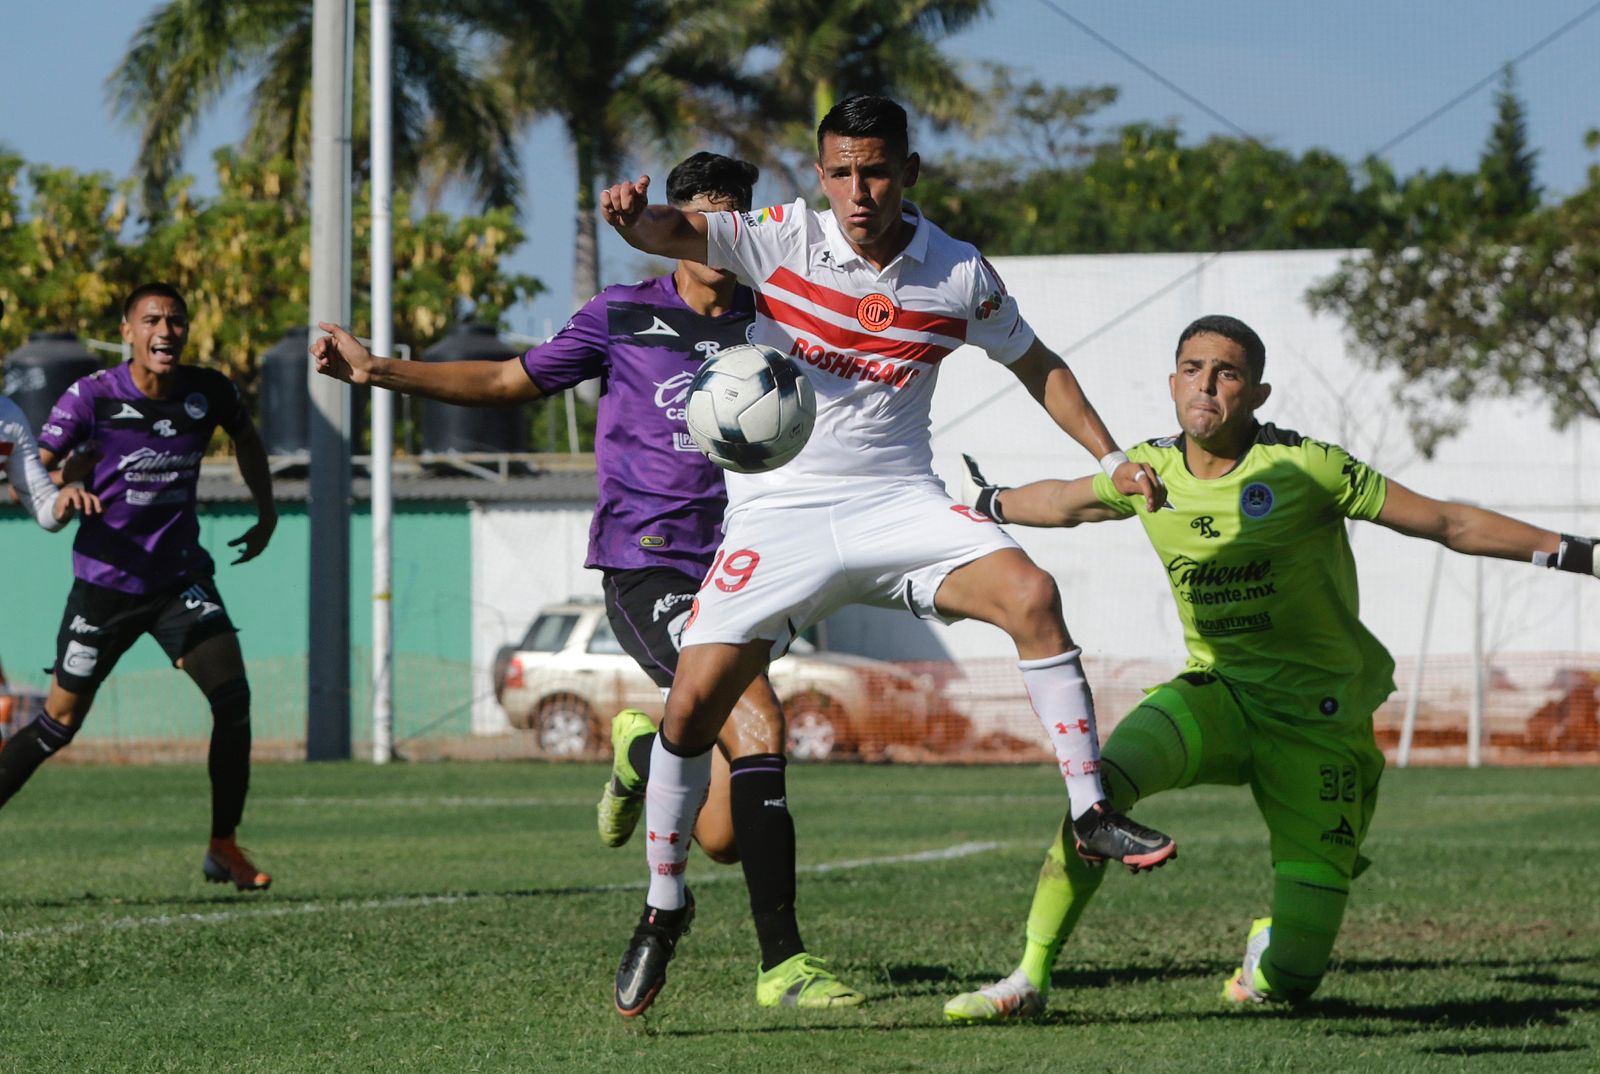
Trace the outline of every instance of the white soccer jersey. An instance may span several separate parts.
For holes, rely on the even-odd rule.
[[[0,456],[4,461],[7,478],[21,501],[42,527],[51,531],[60,530],[65,523],[55,520],[54,512],[58,491],[40,460],[36,441],[20,408],[11,398],[0,396]]]
[[[917,228],[906,248],[881,271],[859,256],[842,234],[831,212],[815,212],[799,201],[756,211],[707,213],[708,264],[733,271],[758,293],[753,340],[779,349],[800,364],[815,387],[818,411],[811,439],[796,458],[771,474],[726,475],[730,505],[777,493],[805,499],[837,492],[840,477],[902,478],[931,476],[930,407],[940,361],[966,342],[1006,365],[1019,359],[1035,338],[994,270],[971,244],[952,239],[907,202],[904,217]]]

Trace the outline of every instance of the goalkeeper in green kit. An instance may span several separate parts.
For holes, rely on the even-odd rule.
[[[1165,570],[1184,629],[1189,660],[1182,674],[1154,690],[1119,723],[1103,750],[1100,774],[1113,807],[1124,812],[1149,795],[1199,784],[1249,785],[1270,832],[1274,880],[1271,915],[1251,924],[1242,965],[1224,985],[1223,998],[1236,1003],[1306,999],[1325,974],[1353,881],[1368,863],[1359,853],[1373,815],[1384,760],[1374,741],[1372,714],[1393,689],[1393,659],[1358,619],[1357,579],[1344,520],[1363,519],[1468,554],[1515,560],[1597,577],[1593,540],[1550,532],[1484,509],[1427,498],[1383,477],[1336,446],[1260,423],[1253,416],[1271,392],[1264,380],[1265,348],[1253,329],[1229,316],[1207,316],[1188,326],[1180,336],[1171,392],[1181,433],[1137,445],[1128,455],[1155,468],[1169,495],[1164,510],[1145,513],[1101,476],[1004,488],[987,484],[970,458],[964,499],[1000,523],[1058,527],[1139,517]],[[1043,1011],[1053,962],[1104,876],[1071,851],[1071,825],[1064,823],[1046,858],[1030,909],[1023,962],[1008,978],[945,1004],[949,1021],[980,1022],[1031,1016]]]

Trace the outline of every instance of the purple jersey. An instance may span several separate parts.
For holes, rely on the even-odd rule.
[[[591,524],[588,568],[674,567],[700,577],[708,568],[720,540],[726,497],[722,471],[699,451],[687,432],[685,409],[689,384],[700,363],[720,349],[747,342],[754,317],[753,295],[746,287],[737,288],[732,310],[716,318],[695,312],[680,299],[671,275],[631,285],[613,285],[591,299],[552,339],[522,355],[524,370],[547,396],[594,377],[604,377],[595,436],[599,501]]]
[[[127,364],[78,379],[56,402],[38,444],[61,458],[82,442],[97,441],[100,455],[86,486],[102,500],[103,514],[81,518],[74,544],[74,575],[83,581],[133,594],[165,591],[185,579],[206,577],[214,571],[213,560],[200,544],[195,492],[201,461],[215,428],[231,430],[246,414],[233,383],[218,371],[179,365],[172,394],[167,399],[148,399],[134,384]]]

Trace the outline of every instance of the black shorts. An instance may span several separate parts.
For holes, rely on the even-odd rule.
[[[149,633],[174,663],[202,643],[220,634],[236,632],[211,577],[185,581],[179,589],[159,593],[131,594],[75,579],[58,631],[56,662],[53,671],[62,688],[82,694],[97,687],[108,676],[122,655],[142,634]]]
[[[670,688],[675,674],[682,632],[702,580],[674,568],[637,568],[604,571],[603,587],[607,616],[619,643],[660,688]]]

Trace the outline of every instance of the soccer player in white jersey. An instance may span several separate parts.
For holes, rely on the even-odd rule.
[[[712,745],[735,700],[799,631],[850,602],[903,608],[941,623],[970,617],[995,624],[1012,636],[1032,702],[1053,742],[1068,789],[1078,852],[1090,861],[1120,860],[1135,871],[1160,865],[1176,853],[1172,841],[1110,809],[1100,784],[1092,699],[1052,580],[990,519],[951,498],[932,472],[928,426],[931,396],[941,359],[970,342],[1013,371],[1061,428],[1099,459],[1115,487],[1157,509],[1164,494],[1152,471],[1125,458],[1063,362],[1033,334],[995,273],[973,246],[949,238],[902,198],[917,177],[919,158],[909,151],[905,112],[888,98],[860,95],[838,104],[819,124],[817,172],[832,213],[811,212],[802,201],[749,213],[697,213],[648,203],[648,176],[603,191],[602,214],[627,242],[643,251],[733,270],[758,293],[754,341],[774,346],[802,364],[814,384],[819,407],[811,439],[794,461],[769,474],[729,475],[725,538],[693,607],[666,713],[654,747],[645,806],[650,883],[644,909],[617,972],[615,1002],[623,1016],[637,1016],[653,1002],[694,906],[683,879],[688,840],[709,781]]]
[[[97,515],[102,508],[98,497],[79,486],[70,484],[58,489],[41,461],[35,437],[21,408],[10,397],[0,396],[0,455],[12,493],[44,530],[58,532],[77,514]],[[0,319],[4,318],[5,306],[0,301]]]

